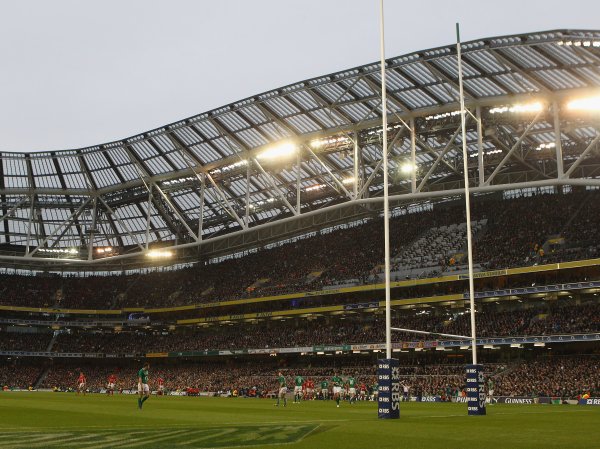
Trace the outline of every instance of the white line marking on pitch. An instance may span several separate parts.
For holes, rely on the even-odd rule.
[[[54,430],[63,431],[67,429],[75,431],[86,429],[104,429],[109,430],[117,428],[140,429],[171,429],[175,427],[196,428],[203,423],[197,422],[191,422],[188,424],[180,423],[176,423],[166,426],[158,427],[154,425],[114,425],[108,426],[104,425],[100,426],[76,426],[78,427],[66,426],[38,427],[14,427],[4,428],[0,426],[0,432],[9,431],[15,431],[33,433],[48,430]],[[274,421],[257,421],[237,422],[215,423],[208,425],[203,428],[216,428],[227,425],[272,425],[294,423],[316,424],[328,422],[370,421],[367,419],[361,420],[351,419],[333,419],[329,420],[296,420]]]

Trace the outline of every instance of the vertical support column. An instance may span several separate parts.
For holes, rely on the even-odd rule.
[[[411,117],[410,120],[411,142],[411,164],[412,169],[411,176],[411,192],[415,194],[417,186],[416,183],[417,170],[416,159],[416,139],[415,124],[414,117]]]
[[[149,241],[150,219],[151,215],[152,195],[152,189],[153,185],[151,183],[148,187],[148,201],[146,211],[147,218],[146,221],[146,228],[145,245],[145,249],[148,250],[149,246]]]
[[[354,142],[353,165],[353,195],[355,200],[358,199],[358,191],[359,181],[358,177],[359,167],[359,150],[358,133],[354,132]]]
[[[555,100],[552,104],[553,117],[554,121],[555,143],[556,158],[557,170],[557,178],[561,179],[564,175],[564,168],[562,150],[562,145],[558,105]]]
[[[252,161],[251,159],[248,159],[246,166],[247,166],[246,175],[246,181],[245,204],[245,213],[244,222],[247,229],[249,225],[250,198],[250,168]]]
[[[28,222],[28,227],[26,245],[26,249],[25,254],[28,255],[30,250],[31,229],[33,217],[34,209],[34,201],[35,195],[32,194],[30,197],[30,210]]]
[[[377,367],[378,394],[377,398],[378,406],[378,418],[383,419],[398,419],[400,416],[400,398],[399,361],[396,359],[382,359],[378,360]]]
[[[486,415],[486,398],[483,369],[483,365],[477,364],[471,364],[466,366],[466,382],[468,411],[468,415]]]
[[[297,214],[301,214],[301,152],[299,148],[296,157],[296,208]]]
[[[199,241],[202,241],[202,236],[204,212],[205,192],[205,178],[203,174],[200,179],[201,179],[200,202],[199,220],[198,229],[198,235]],[[249,207],[248,200],[247,202],[247,208]]]
[[[97,220],[97,197],[94,197],[94,200],[92,216],[92,224],[91,229],[89,234],[88,251],[88,261],[91,261],[93,258],[95,231]]]
[[[476,110],[477,131],[478,153],[478,180],[479,186],[483,186],[485,181],[484,162],[483,155],[483,132],[481,116],[481,107],[477,105]]]

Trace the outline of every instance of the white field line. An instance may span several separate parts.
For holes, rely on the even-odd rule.
[[[154,425],[115,425],[109,426],[105,425],[99,426],[78,426],[74,427],[70,426],[34,427],[9,427],[5,428],[0,426],[0,432],[9,431],[14,431],[35,433],[35,432],[55,429],[62,431],[66,429],[77,431],[83,429],[104,429],[109,430],[117,428],[140,429],[171,429],[175,427],[181,427],[198,429],[198,425],[203,423],[191,422],[188,424],[180,423],[176,423],[166,426],[158,427]],[[317,424],[327,422],[369,421],[369,419],[356,420],[348,419],[330,419],[328,420],[296,420],[274,421],[252,421],[240,422],[242,421],[209,424],[203,429],[213,428],[217,428],[228,425],[254,425],[258,426],[263,425],[283,425],[291,423],[295,423]]]

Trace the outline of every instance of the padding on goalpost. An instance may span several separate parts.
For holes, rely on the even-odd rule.
[[[378,418],[383,419],[398,419],[400,416],[400,399],[401,395],[400,384],[399,361],[396,359],[379,359],[377,365],[378,395]]]
[[[466,385],[467,393],[468,415],[486,415],[486,398],[483,369],[483,365],[479,364],[470,364],[466,366]]]

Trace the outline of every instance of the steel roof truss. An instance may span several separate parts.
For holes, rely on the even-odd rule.
[[[65,234],[75,220],[84,209],[85,207],[90,201],[93,197],[88,197],[78,209],[73,213],[71,213],[67,219],[62,221],[52,232],[52,233],[42,240],[42,242],[39,242],[36,248],[35,248],[30,252],[26,251],[25,257],[32,257],[43,245],[47,243],[49,239],[55,236],[65,226],[65,230],[61,233],[61,237]],[[28,238],[28,245],[29,243],[29,236]],[[32,209],[33,207],[33,201],[32,203]]]
[[[509,151],[502,160],[496,167],[492,173],[484,183],[485,186],[489,186],[493,179],[497,174],[505,165],[512,155],[519,147],[524,138],[526,137],[529,132],[543,114],[545,110],[541,109],[535,116],[514,144]]]

